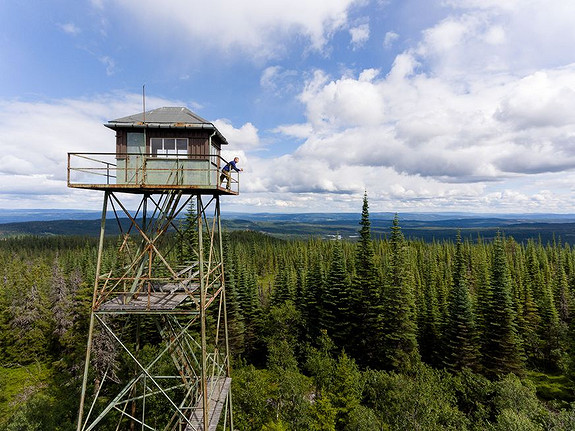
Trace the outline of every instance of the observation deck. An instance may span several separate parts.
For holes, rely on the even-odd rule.
[[[169,156],[164,155],[140,153],[68,153],[67,181],[68,187],[85,189],[104,190],[133,193],[160,193],[172,190],[190,194],[239,195],[239,174],[231,169],[230,184],[220,182],[221,170],[228,162],[218,155],[200,155],[202,154]]]

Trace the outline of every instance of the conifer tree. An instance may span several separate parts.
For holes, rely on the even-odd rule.
[[[223,236],[223,242],[225,270],[225,285],[226,307],[228,334],[229,346],[232,353],[236,355],[241,355],[244,347],[244,336],[245,328],[238,291],[236,283],[236,271],[229,244],[229,236],[226,232]],[[214,308],[214,313],[219,312],[216,307],[211,307]]]
[[[561,321],[565,326],[571,321],[572,306],[573,301],[571,293],[569,289],[567,275],[565,269],[564,253],[560,249],[558,256],[554,277],[555,282],[554,285],[554,292],[556,307]]]
[[[354,337],[353,344],[356,348],[355,352],[356,358],[360,364],[365,365],[378,366],[380,361],[379,354],[381,347],[382,308],[380,290],[375,263],[369,216],[369,207],[366,192],[363,198],[362,214],[360,223],[361,227],[359,232],[360,236],[356,251],[355,276],[353,282],[353,299],[351,303],[353,320],[350,328]]]
[[[339,348],[343,348],[349,345],[349,340],[351,335],[350,328],[350,301],[351,297],[350,286],[346,271],[345,263],[341,241],[337,240],[334,244],[330,268],[327,275],[324,292],[323,302],[323,306],[320,312],[320,328],[325,329]]]
[[[475,369],[477,365],[478,353],[476,339],[476,331],[474,317],[466,277],[466,268],[463,255],[460,233],[458,232],[457,237],[455,258],[453,276],[453,286],[449,297],[447,321],[444,333],[445,337],[445,349],[444,364],[446,368],[452,371],[456,371],[466,368]]]
[[[493,377],[503,375],[511,372],[519,375],[522,371],[520,352],[520,341],[516,329],[515,319],[512,301],[510,280],[507,265],[503,239],[499,233],[493,243],[493,254],[492,258],[490,287],[491,295],[487,309],[485,335],[486,343],[483,347],[482,358],[486,374]]]
[[[280,269],[279,273],[275,280],[274,287],[272,294],[271,301],[271,305],[275,306],[279,306],[283,304],[287,301],[293,301],[294,295],[292,285],[292,272],[290,268],[286,265],[282,265]]]
[[[528,240],[524,256],[525,264],[525,280],[523,306],[523,320],[524,324],[522,332],[523,336],[525,353],[528,360],[535,363],[539,358],[540,354],[541,340],[539,333],[539,329],[541,322],[541,318],[539,312],[540,308],[536,297],[541,297],[541,274],[535,245],[533,240]]]
[[[319,338],[321,333],[320,320],[320,314],[323,307],[324,276],[323,275],[320,255],[314,257],[311,267],[308,271],[306,277],[306,287],[304,297],[304,303],[302,315],[302,319],[304,323],[304,328],[307,339],[315,344],[315,340]]]
[[[197,218],[198,216],[193,199],[191,199],[186,212],[185,217],[181,222],[179,227],[180,231],[180,260],[183,262],[192,262],[198,260],[197,252],[198,248],[198,236],[197,229],[198,222]]]
[[[487,328],[490,314],[491,293],[490,280],[490,269],[486,244],[479,238],[472,257],[472,269],[471,273],[472,285],[472,290],[476,293],[473,299],[474,305],[474,312],[476,319],[476,327],[478,338],[479,346],[480,364],[483,364],[483,355],[487,347],[489,340],[489,332]]]
[[[58,339],[64,336],[71,328],[73,324],[73,293],[69,289],[69,285],[66,281],[63,273],[59,265],[57,258],[53,263],[50,296],[52,315],[54,322],[54,334]]]
[[[438,277],[436,267],[435,256],[429,248],[427,248],[424,258],[420,263],[423,272],[422,276],[423,280],[421,288],[422,293],[421,302],[418,315],[418,340],[419,350],[423,360],[431,365],[441,365],[439,356],[440,352],[440,342],[441,318],[438,301],[436,279]]]
[[[243,265],[237,265],[237,286],[238,294],[242,307],[244,327],[244,354],[249,361],[257,362],[257,359],[262,360],[261,354],[263,347],[262,333],[263,317],[263,312],[258,292],[256,279],[254,274]]]
[[[390,270],[385,284],[383,296],[383,343],[384,365],[389,368],[403,370],[411,368],[414,364],[418,357],[414,303],[412,288],[408,266],[406,245],[399,223],[399,219],[396,213],[393,222],[390,241],[391,245]]]

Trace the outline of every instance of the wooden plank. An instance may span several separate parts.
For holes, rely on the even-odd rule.
[[[231,385],[231,378],[227,377],[217,377],[208,379],[208,426],[208,431],[216,431],[217,426]],[[200,396],[196,405],[193,409],[190,419],[190,422],[185,429],[185,431],[204,431],[203,416],[203,396]]]
[[[188,297],[187,293],[175,292],[177,293],[163,292],[152,292],[148,295],[147,293],[141,293],[135,298],[133,294],[122,294],[106,302],[99,307],[99,310],[106,311],[125,311],[148,310],[173,310],[184,302]]]

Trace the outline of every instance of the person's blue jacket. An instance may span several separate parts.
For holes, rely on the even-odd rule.
[[[225,172],[229,172],[230,171],[230,167],[234,169],[236,172],[240,172],[240,169],[237,168],[235,160],[232,160],[226,164],[222,170]]]

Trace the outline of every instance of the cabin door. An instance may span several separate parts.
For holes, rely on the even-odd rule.
[[[146,151],[145,137],[144,133],[135,133],[127,132],[127,152],[128,154],[126,164],[126,177],[127,183],[141,183],[145,181],[144,174],[144,163]]]

